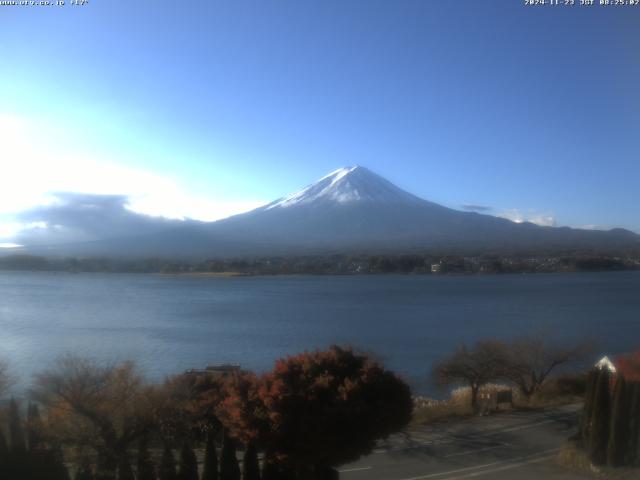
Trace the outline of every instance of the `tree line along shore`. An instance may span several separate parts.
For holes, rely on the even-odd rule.
[[[179,274],[202,276],[233,276],[299,274],[324,275],[358,275],[395,273],[408,274],[475,274],[576,272],[640,270],[640,253],[614,255],[589,252],[569,252],[565,254],[547,253],[509,255],[497,254],[484,254],[475,256],[424,254],[382,254],[324,255],[253,257],[194,260],[183,260],[160,258],[65,257],[49,257],[19,254],[0,256],[0,270],[82,272]]]

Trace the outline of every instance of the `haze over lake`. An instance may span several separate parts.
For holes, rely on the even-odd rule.
[[[25,382],[36,371],[46,368],[57,356],[67,352],[110,360],[134,359],[153,378],[215,363],[232,362],[257,371],[269,369],[277,357],[334,343],[349,344],[378,354],[389,366],[406,376],[420,392],[430,390],[424,385],[432,363],[453,350],[458,344],[488,337],[506,338],[539,332],[563,339],[591,337],[598,341],[598,351],[617,354],[640,345],[640,272],[470,276],[304,276],[205,278],[127,274],[88,274],[5,272],[0,274],[0,350]]]

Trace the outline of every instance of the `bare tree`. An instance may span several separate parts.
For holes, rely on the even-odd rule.
[[[551,374],[572,361],[576,361],[585,357],[591,350],[590,344],[585,342],[580,344],[570,346],[553,343],[550,338],[542,335],[519,338],[507,346],[507,355],[502,374],[503,377],[513,382],[524,396],[528,399],[538,392]]]
[[[491,340],[477,342],[473,349],[469,349],[466,345],[461,346],[455,353],[434,367],[433,373],[438,384],[442,385],[463,384],[469,386],[471,390],[471,406],[477,410],[479,389],[488,382],[501,378],[507,350],[506,345],[502,342]]]
[[[47,408],[47,427],[63,442],[79,446],[89,446],[97,452],[99,460],[98,467],[105,478],[114,478],[117,466],[129,445],[150,430],[154,423],[153,410],[149,402],[153,397],[132,363],[126,363],[116,365],[104,366],[83,358],[67,356],[58,360],[53,368],[38,375],[32,393],[32,397]]]

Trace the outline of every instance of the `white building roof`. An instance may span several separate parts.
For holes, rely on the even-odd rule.
[[[610,372],[612,373],[616,373],[616,368],[614,364],[609,358],[608,356],[605,356],[599,360],[594,366],[596,368],[600,370],[606,369]]]

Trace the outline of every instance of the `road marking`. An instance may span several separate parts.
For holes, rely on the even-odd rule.
[[[468,433],[461,433],[452,431],[447,434],[435,434],[431,435],[427,434],[433,444],[444,443],[450,443],[449,439],[443,442],[443,440],[449,437],[460,438],[479,438],[491,436],[502,433],[507,433],[532,428],[551,423],[559,423],[563,418],[567,418],[570,416],[566,416],[561,418],[546,419],[532,423],[526,423],[518,425],[496,429],[483,429]],[[408,434],[410,438],[416,437],[420,440],[424,439],[424,433],[420,434],[419,431],[409,431]]]
[[[482,475],[495,473],[521,467],[529,464],[536,463],[548,460],[555,457],[555,454],[545,456],[525,461],[500,467],[493,469],[485,470],[478,472],[474,472],[469,474],[456,477],[447,477],[441,480],[457,480],[467,478],[480,476]]]
[[[418,440],[423,441],[431,442],[435,439],[441,438],[433,434],[429,434],[425,432],[410,432],[409,434],[409,438]]]
[[[557,421],[553,420],[546,420],[531,424],[527,424],[519,426],[511,427],[504,429],[502,429],[495,432],[497,433],[506,433],[531,428],[542,425],[550,423],[554,423]]]
[[[363,467],[357,467],[346,469],[337,470],[341,473],[344,473],[351,472],[369,470],[373,468],[370,466],[365,466]]]
[[[416,432],[408,432],[409,440],[413,439],[418,441],[413,444],[408,443],[391,445],[386,449],[377,449],[372,452],[375,454],[380,454],[401,451],[408,451],[418,449],[422,447],[451,444],[463,440],[478,441],[504,433],[508,433],[537,427],[551,423],[556,423],[557,419],[549,419],[540,421],[513,426],[495,430],[482,430],[465,434],[457,434],[453,432],[446,434],[436,434],[425,438],[424,434],[421,435]],[[430,440],[425,439],[430,437]]]
[[[381,448],[376,449],[371,453],[378,455],[404,451],[412,451],[435,446],[451,444],[461,441],[469,441],[482,443],[486,443],[486,439],[503,433],[507,433],[519,431],[555,423],[559,423],[564,419],[574,418],[575,414],[566,414],[537,421],[492,430],[490,429],[483,429],[467,433],[452,431],[447,431],[444,433],[414,430],[408,430],[405,437],[393,437]],[[564,432],[570,430],[574,427],[563,429]]]
[[[447,458],[461,456],[471,455],[477,453],[486,451],[498,448],[501,448],[509,446],[508,442],[503,444],[501,444],[490,446],[485,447],[478,449],[470,450],[462,452],[446,455],[441,458]]]
[[[558,449],[550,449],[525,456],[505,461],[494,462],[482,465],[477,465],[454,470],[434,473],[421,476],[402,479],[403,480],[424,480],[436,477],[442,477],[446,475],[472,471],[473,470],[478,470],[490,467],[511,465],[515,462],[522,462],[538,456],[558,452]],[[452,477],[448,480],[453,480],[453,478],[464,478],[462,477]],[[482,472],[474,472],[478,474]]]

